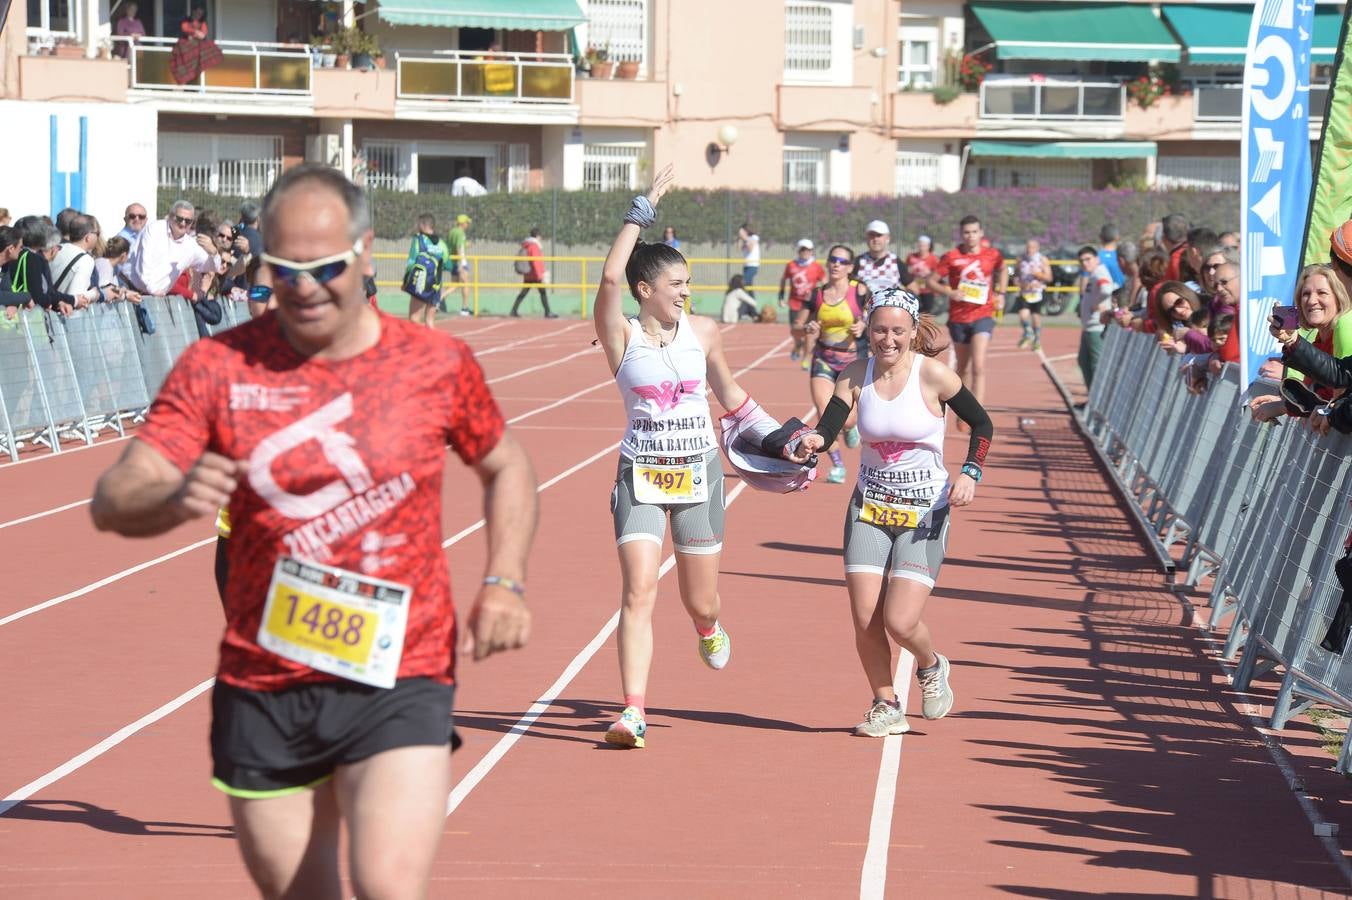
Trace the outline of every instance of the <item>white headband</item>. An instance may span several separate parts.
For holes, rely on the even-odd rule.
[[[879,308],[884,307],[900,308],[911,314],[913,320],[918,321],[920,311],[918,298],[913,294],[901,288],[895,287],[881,288],[874,296],[870,304],[868,312],[870,316]]]

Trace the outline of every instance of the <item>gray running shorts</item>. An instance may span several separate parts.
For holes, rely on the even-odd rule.
[[[946,552],[950,509],[947,504],[932,512],[919,528],[888,527],[860,521],[858,517],[862,506],[862,497],[857,487],[851,498],[844,527],[845,572],[867,572],[914,580],[933,588]]]
[[[610,497],[617,545],[636,540],[652,541],[660,546],[664,541],[667,515],[670,514],[673,543],[676,551],[688,554],[713,554],[721,551],[724,532],[724,478],[719,450],[715,447],[705,455],[708,484],[707,500],[693,504],[648,504],[638,502],[634,494],[633,479],[633,460],[620,456],[616,481]]]

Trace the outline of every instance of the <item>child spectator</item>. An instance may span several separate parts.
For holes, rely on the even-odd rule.
[[[1189,319],[1189,328],[1185,331],[1182,339],[1176,347],[1176,352],[1190,354],[1210,354],[1213,348],[1208,332],[1210,321],[1209,311],[1204,307],[1194,312]]]

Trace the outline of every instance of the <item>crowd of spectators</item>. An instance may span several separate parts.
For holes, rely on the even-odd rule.
[[[259,206],[250,200],[241,205],[238,221],[233,224],[211,209],[198,212],[191,203],[183,200],[175,201],[164,218],[150,222],[145,205],[133,202],[124,211],[122,230],[107,238],[97,218],[69,207],[53,218],[30,214],[0,227],[0,306],[6,311],[2,321],[13,322],[21,309],[41,308],[51,314],[70,316],[97,303],[129,302],[140,305],[142,295],[178,299],[194,317],[201,336],[223,319],[221,300],[247,300],[263,247],[258,227]],[[147,314],[138,312],[137,320],[147,332],[154,327]]]

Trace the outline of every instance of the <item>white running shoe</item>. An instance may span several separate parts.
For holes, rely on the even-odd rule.
[[[471,316],[473,312],[469,309],[462,307],[459,314],[462,316]]]
[[[922,711],[925,719],[933,720],[943,718],[953,708],[954,696],[949,683],[950,662],[947,658],[936,652],[937,665],[932,672],[918,676],[922,697]]]
[[[727,664],[730,657],[730,638],[720,623],[716,623],[714,633],[707,637],[699,636],[699,653],[706,665],[715,670],[722,670]]]
[[[606,732],[605,739],[607,743],[623,747],[642,749],[645,745],[646,723],[642,712],[636,706],[627,706],[623,711],[621,716]]]
[[[909,724],[899,707],[878,698],[874,703],[861,723],[854,728],[855,736],[880,737],[903,734],[909,732]]]

